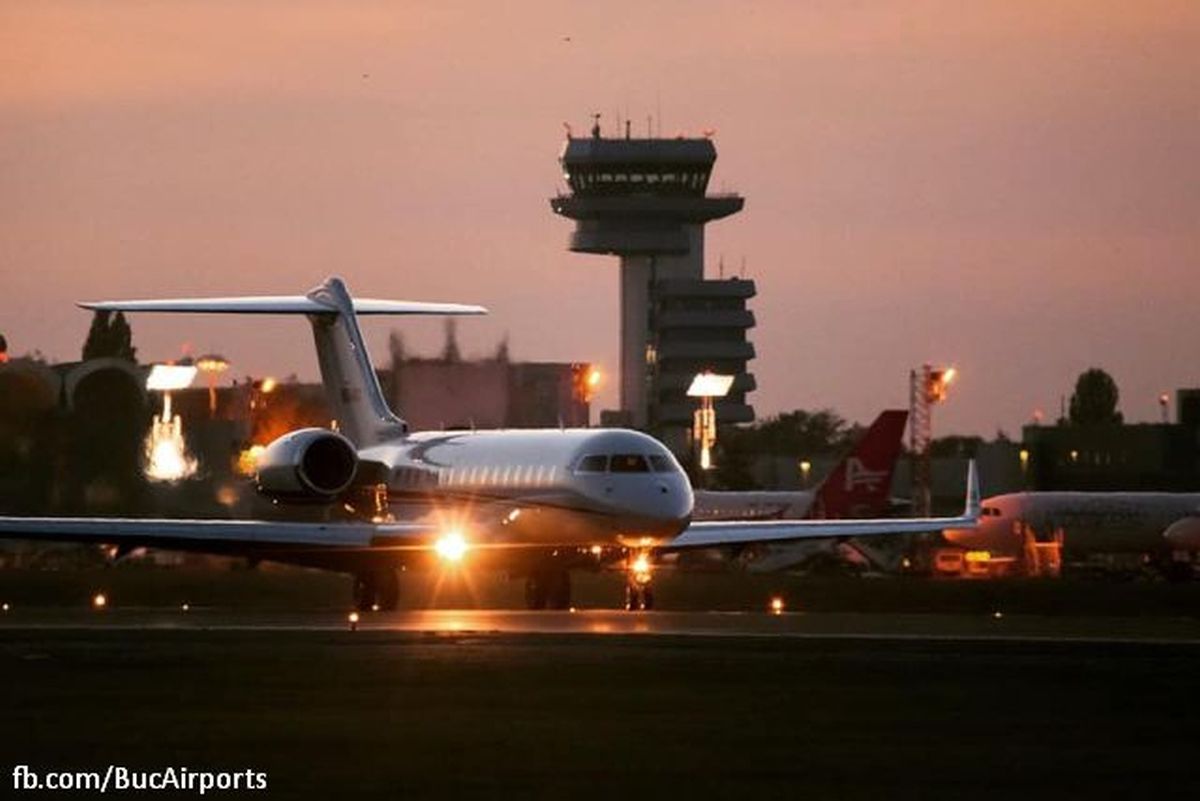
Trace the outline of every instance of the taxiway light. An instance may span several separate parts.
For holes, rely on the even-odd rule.
[[[780,596],[774,596],[770,602],[770,610],[773,614],[778,615],[782,614],[785,608],[785,604],[784,599]]]
[[[435,542],[435,551],[444,561],[456,563],[462,560],[468,548],[467,541],[459,531],[450,531]]]
[[[107,606],[108,600],[104,593],[96,593],[92,599],[92,606],[96,609],[102,609]]]

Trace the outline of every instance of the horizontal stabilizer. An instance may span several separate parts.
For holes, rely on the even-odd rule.
[[[175,312],[243,314],[337,314],[340,309],[307,296],[244,296],[240,297],[99,301],[78,303],[82,308],[98,311],[144,312]],[[357,315],[479,315],[488,313],[486,308],[478,305],[355,298],[352,304]]]

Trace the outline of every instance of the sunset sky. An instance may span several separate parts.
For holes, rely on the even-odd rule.
[[[707,228],[710,275],[720,259],[758,281],[754,404],[761,416],[793,408],[829,407],[863,422],[884,406],[907,406],[907,370],[927,360],[957,364],[962,380],[938,415],[939,433],[1014,434],[1038,407],[1051,419],[1079,371],[1097,364],[1115,375],[1127,419],[1158,419],[1157,394],[1200,381],[1200,2],[1176,2],[854,2],[428,2],[62,2],[5,0],[0,9],[0,325],[15,354],[37,349],[54,359],[76,359],[90,319],[73,300],[168,295],[297,293],[337,273],[360,295],[483,303],[492,315],[459,324],[465,352],[488,354],[506,332],[516,359],[595,361],[613,370],[617,360],[617,260],[567,252],[570,223],[551,214],[547,201],[562,185],[557,159],[567,122],[584,133],[595,110],[614,134],[618,113],[643,133],[652,114],[665,135],[714,129],[719,156],[713,186],[745,194],[745,212]],[[184,346],[227,354],[237,374],[317,374],[308,328],[298,320],[140,317],[131,319],[142,359],[177,358]],[[438,321],[399,322],[414,350],[437,351],[442,336]],[[389,322],[372,319],[366,326],[377,362],[385,357]],[[615,379],[600,397],[601,407],[615,404]]]

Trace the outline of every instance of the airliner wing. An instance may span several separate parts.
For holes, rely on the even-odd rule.
[[[963,514],[955,517],[842,520],[765,520],[695,522],[662,548],[669,551],[739,545],[794,542],[800,540],[934,532],[949,529],[973,528],[977,525],[980,508],[980,493],[976,468],[973,460],[969,466],[965,508]]]

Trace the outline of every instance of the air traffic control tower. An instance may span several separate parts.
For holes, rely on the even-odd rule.
[[[738,278],[714,280],[704,278],[704,224],[738,213],[745,200],[736,194],[706,194],[717,151],[709,138],[640,139],[626,138],[603,138],[598,123],[588,138],[568,137],[560,158],[570,193],[550,199],[552,211],[577,222],[568,244],[572,252],[614,255],[620,258],[621,327],[620,332],[620,414],[607,416],[606,421],[655,432],[677,453],[684,453],[697,401],[685,395],[693,376],[705,370],[736,376],[729,395],[716,403],[718,423],[746,423],[755,418],[745,395],[756,387],[746,364],[756,353],[746,334],[756,323],[745,303],[755,295],[755,282]]]

